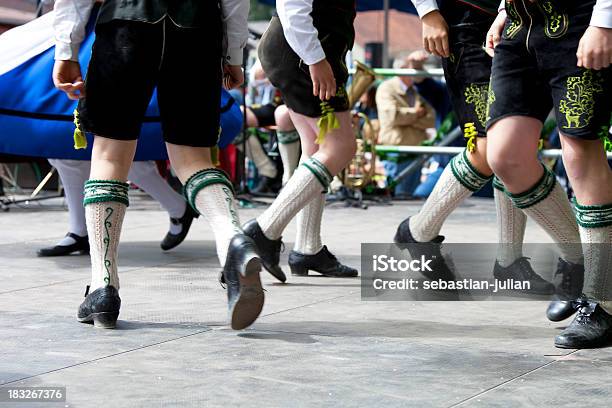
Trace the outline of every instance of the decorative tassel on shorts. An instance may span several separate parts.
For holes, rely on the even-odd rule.
[[[315,142],[317,144],[321,144],[324,140],[327,133],[332,130],[340,128],[340,124],[336,116],[333,108],[326,102],[321,102],[322,115],[318,122],[319,132],[318,136]]]
[[[87,140],[85,136],[85,132],[82,130],[80,122],[78,110],[76,108],[73,113],[74,117],[74,123],[76,127],[74,133],[74,149],[83,149],[87,148]]]
[[[464,124],[464,136],[467,140],[467,144],[466,149],[467,147],[468,152],[472,153],[476,151],[477,147],[476,140],[478,133],[476,129],[475,124],[470,122]]]

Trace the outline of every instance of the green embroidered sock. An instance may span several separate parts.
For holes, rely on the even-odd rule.
[[[287,132],[277,131],[278,141],[278,146],[283,166],[283,186],[287,183],[293,174],[299,163],[301,151],[300,138],[297,130]]]
[[[543,165],[544,172],[541,178],[533,187],[526,191],[518,194],[506,193],[514,203],[517,208],[523,210],[525,214],[534,220],[540,227],[544,229],[558,246],[564,260],[574,263],[583,263],[582,251],[579,244],[580,238],[575,218],[566,194],[557,181],[555,175]]]
[[[593,205],[589,206],[581,205],[575,202],[576,216],[580,231],[584,253],[585,269],[585,275],[584,294],[601,302],[608,313],[612,313],[612,203],[605,205]]]
[[[85,183],[84,196],[85,215],[89,238],[92,273],[90,292],[98,288],[108,286],[120,287],[118,274],[117,255],[117,250],[126,209],[129,204],[128,193],[129,185],[123,182],[111,180],[90,180]]]
[[[221,266],[225,265],[228,250],[231,239],[237,234],[242,233],[240,221],[236,205],[236,200],[233,186],[226,173],[221,170],[212,168],[202,170],[191,176],[185,184],[184,194],[191,206],[207,220],[215,236],[217,253]]]

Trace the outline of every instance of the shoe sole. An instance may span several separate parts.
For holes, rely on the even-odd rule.
[[[344,274],[340,275],[326,273],[311,269],[300,267],[295,267],[290,265],[291,273],[292,276],[305,277],[309,276],[309,271],[315,272],[325,277],[346,278],[350,278],[357,277],[359,273],[348,275]]]
[[[97,328],[108,329],[112,329],[116,328],[117,320],[119,315],[119,311],[115,312],[107,312],[93,313],[84,318],[76,318],[80,323],[93,324]]]
[[[265,296],[260,277],[260,272],[262,268],[261,260],[257,257],[253,257],[247,263],[245,267],[245,273],[239,275],[240,287],[240,293],[230,312],[231,328],[235,330],[242,330],[252,325],[259,316],[263,308]]]

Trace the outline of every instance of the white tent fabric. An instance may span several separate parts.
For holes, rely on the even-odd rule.
[[[55,41],[54,35],[53,24],[54,12],[49,12],[41,17],[21,26],[12,29],[0,35],[0,75],[12,70],[27,61],[52,47]]]

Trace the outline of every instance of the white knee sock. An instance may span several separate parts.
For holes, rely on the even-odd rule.
[[[414,238],[420,242],[428,242],[438,236],[441,228],[446,219],[460,203],[484,186],[490,178],[479,173],[468,160],[466,151],[454,157],[444,170],[432,192],[418,214],[410,218],[410,230]]]
[[[85,220],[85,209],[83,205],[84,191],[84,183],[88,180],[90,171],[90,161],[69,160],[49,159],[49,163],[56,168],[63,185],[66,203],[68,208],[69,224],[68,231],[82,237],[87,236],[87,228]],[[69,245],[75,242],[72,238],[64,238],[58,245]]]
[[[584,206],[576,203],[576,214],[579,225],[584,253],[585,273],[584,293],[588,296],[597,300],[608,313],[612,315],[612,204],[602,205]]]
[[[231,239],[237,234],[242,233],[233,187],[227,175],[221,170],[211,168],[202,170],[191,176],[185,184],[185,193],[190,205],[208,221],[215,236],[217,253],[221,266],[225,265],[228,250]]]
[[[544,174],[535,186],[523,193],[517,194],[507,193],[517,207],[544,229],[558,245],[563,259],[573,263],[582,263],[583,259],[582,252],[579,245],[580,237],[575,217],[566,194],[558,183],[554,174],[544,167]]]
[[[279,239],[287,225],[297,214],[301,209],[327,189],[332,179],[332,176],[324,165],[314,157],[311,157],[298,167],[287,184],[269,208],[256,219],[264,234],[270,239]]]
[[[503,267],[507,267],[523,256],[522,247],[526,225],[526,216],[521,210],[517,209],[504,191],[503,183],[496,177],[494,179],[494,197],[496,206],[498,229],[498,240],[497,261]]]
[[[277,170],[275,165],[266,153],[257,136],[251,135],[247,137],[246,146],[246,153],[250,160],[252,160],[256,167],[259,175],[268,177],[269,178],[275,178],[277,175]]]
[[[323,247],[321,236],[321,227],[323,212],[325,205],[325,194],[321,194],[313,199],[297,214],[297,229],[296,238],[294,246],[294,251],[307,255],[313,255],[318,253]]]
[[[282,182],[284,186],[293,174],[299,163],[300,157],[300,138],[297,130],[287,132],[277,131],[279,153],[280,153],[284,171]]]
[[[120,289],[117,260],[117,253],[122,225],[128,203],[128,193],[129,185],[123,182],[108,180],[90,180],[85,183],[84,205],[89,238],[92,273],[90,292],[100,287],[111,286]]]

